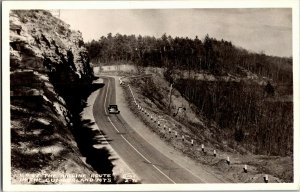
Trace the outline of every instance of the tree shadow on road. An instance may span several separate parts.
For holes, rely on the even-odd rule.
[[[105,85],[102,83],[94,83],[90,84],[85,84],[77,85],[76,87],[72,86],[64,87],[59,91],[65,100],[69,110],[71,114],[71,122],[74,124],[70,127],[73,133],[75,140],[80,151],[83,156],[86,157],[86,163],[90,165],[98,174],[106,174],[110,175],[111,183],[116,183],[113,177],[113,172],[112,170],[114,166],[112,163],[113,160],[109,151],[105,146],[102,139],[97,138],[97,136],[102,135],[102,138],[107,142],[109,142],[105,137],[98,129],[94,129],[93,127],[95,123],[88,119],[82,119],[80,114],[87,105],[87,98],[94,92],[100,88],[101,88]],[[103,145],[103,147],[94,147],[99,144]],[[100,183],[108,183],[104,181]]]
[[[111,158],[111,154],[109,150],[105,146],[108,142],[112,141],[107,139],[105,135],[99,129],[95,129],[95,123],[89,119],[82,119],[80,114],[87,105],[87,98],[95,91],[104,86],[104,84],[91,84],[84,88],[85,90],[84,92],[80,93],[81,97],[81,107],[74,110],[77,114],[73,114],[73,121],[74,123],[73,128],[73,132],[80,151],[83,156],[86,157],[86,163],[90,165],[98,174],[107,174],[111,176],[112,183],[117,183],[113,177],[113,169],[114,165],[111,163],[115,160]]]
[[[115,183],[115,179],[113,177],[113,172],[112,170],[114,166],[112,163],[115,159],[113,159],[112,160],[110,151],[105,147],[106,143],[112,141],[107,139],[106,139],[105,135],[98,130],[96,130],[90,127],[95,123],[89,120],[84,120],[78,123],[81,123],[74,127],[74,135],[80,151],[83,156],[86,157],[86,163],[90,165],[98,174],[107,174],[111,175],[112,182]],[[96,137],[100,135],[102,135],[101,140]],[[101,145],[101,147],[97,147],[97,145]]]

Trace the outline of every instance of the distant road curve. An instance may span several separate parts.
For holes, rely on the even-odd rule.
[[[116,104],[115,78],[110,77],[101,77],[105,86],[101,88],[93,106],[93,112],[95,120],[98,126],[106,135],[111,141],[109,142],[112,147],[119,155],[138,176],[141,180],[142,183],[156,184],[161,183],[204,183],[208,178],[202,178],[198,175],[174,162],[173,160],[167,157],[145,140],[128,125],[122,117],[122,112],[119,114],[108,114],[107,110],[108,104]],[[218,180],[216,177],[214,180]]]

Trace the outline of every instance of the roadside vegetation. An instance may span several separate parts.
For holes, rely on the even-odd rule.
[[[98,41],[94,40],[86,44],[90,58],[93,63],[110,64],[118,62],[128,63],[132,63],[138,66],[149,67],[162,67],[172,71],[177,69],[186,70],[191,74],[193,72],[211,73],[218,76],[223,75],[234,75],[243,77],[251,74],[268,78],[277,83],[281,83],[292,84],[292,58],[285,58],[265,55],[263,52],[259,53],[250,52],[242,48],[234,46],[230,41],[223,40],[217,40],[207,35],[201,41],[197,36],[193,39],[181,37],[172,37],[165,34],[160,38],[145,36],[125,35],[117,34],[113,36],[110,32],[106,37],[102,36]]]
[[[204,115],[197,114],[197,107],[184,98],[175,87],[172,92],[172,101],[169,108],[169,86],[163,74],[153,73],[156,71],[149,69],[145,72],[153,74],[152,78],[148,77],[138,78],[127,78],[137,102],[149,115],[137,108],[133,100],[131,92],[127,86],[123,86],[124,92],[124,96],[130,109],[137,116],[156,134],[167,143],[185,155],[204,165],[209,166],[214,169],[214,173],[225,178],[230,182],[247,183],[259,183],[264,181],[263,178],[264,174],[269,174],[269,182],[289,182],[293,181],[293,156],[281,156],[265,154],[265,155],[254,153],[239,142],[232,139],[232,135],[228,133],[215,122],[206,118]],[[248,171],[246,174],[243,170],[244,165],[248,165]],[[150,90],[154,90],[158,91],[150,95],[146,92]],[[227,157],[230,157],[230,166],[226,161]],[[161,126],[157,125],[158,119],[160,119]],[[191,139],[195,140],[193,146],[191,144]],[[185,109],[178,112],[178,108]],[[202,144],[204,144],[204,151],[202,151]],[[214,156],[214,150],[216,150],[216,156]],[[171,127],[171,133],[169,130]],[[184,141],[182,138],[184,135]]]
[[[165,34],[159,38],[154,37],[117,34],[113,36],[110,32],[106,37],[102,37],[97,41],[91,41],[86,44],[91,61],[96,65],[129,64],[135,65],[139,73],[149,73],[149,68],[158,69],[150,73],[159,74],[167,83],[162,94],[161,83],[149,80],[142,82],[138,80],[130,82],[140,90],[142,95],[146,97],[145,101],[153,104],[165,114],[173,116],[174,112],[183,103],[173,103],[174,90],[187,101],[190,108],[212,133],[206,138],[225,144],[237,153],[282,157],[285,160],[269,158],[267,164],[276,164],[282,161],[288,168],[287,174],[281,173],[277,176],[287,182],[292,181],[293,147],[293,83],[292,58],[286,58],[251,52],[236,46],[230,42],[222,39],[218,40],[207,35],[202,39],[195,37],[194,39],[181,37],[172,37]],[[189,127],[193,134],[199,138],[203,137],[201,124],[191,121],[188,116],[177,120]],[[169,100],[170,89],[172,94]]]

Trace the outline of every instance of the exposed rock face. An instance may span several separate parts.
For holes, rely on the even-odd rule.
[[[19,174],[32,173],[46,173],[50,174],[61,173],[65,174],[70,173],[90,174],[94,172],[90,166],[85,163],[82,159],[71,131],[73,125],[71,104],[69,100],[72,96],[66,96],[73,93],[68,91],[74,91],[76,87],[90,83],[93,77],[93,73],[80,32],[71,31],[68,25],[53,16],[48,12],[43,10],[15,10],[10,13],[10,53],[11,117],[12,169],[12,179],[13,183],[60,183],[60,181],[54,181],[36,180],[26,177],[25,180],[21,180]]]
[[[92,71],[89,65],[87,54],[80,32],[71,31],[68,25],[56,18],[51,16],[51,14],[45,11],[13,11],[10,16],[10,39],[11,61],[11,70],[20,69],[33,69],[37,71],[45,73],[58,71],[62,68],[69,68],[70,74],[65,76],[63,79],[67,82],[72,82],[78,78],[88,78],[92,76]]]

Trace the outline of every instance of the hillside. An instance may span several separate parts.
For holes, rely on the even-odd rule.
[[[293,182],[293,156],[289,155],[282,156],[266,154],[260,154],[240,142],[235,141],[234,136],[230,133],[226,133],[222,127],[216,122],[211,121],[203,114],[197,113],[197,106],[193,104],[188,100],[174,87],[172,91],[171,102],[169,106],[169,95],[170,91],[169,82],[165,79],[162,69],[145,68],[145,74],[124,73],[123,71],[110,71],[102,72],[103,75],[116,75],[123,76],[122,79],[126,84],[122,86],[124,93],[121,97],[126,101],[126,104],[130,109],[145,125],[149,129],[173,149],[201,164],[209,167],[215,174],[232,182],[243,183],[260,183],[264,182],[264,177],[267,173],[270,183]],[[242,169],[247,165],[247,173]],[[134,101],[141,107],[139,108],[135,105]],[[230,164],[226,161],[229,156]],[[205,147],[203,152],[202,145]],[[193,139],[193,145],[190,144]],[[118,105],[124,105],[123,103]]]
[[[89,55],[95,66],[100,66],[99,70],[100,74],[111,74],[128,77],[152,74],[154,78],[128,78],[128,82],[137,96],[139,104],[145,109],[152,112],[161,118],[168,119],[176,128],[178,135],[183,133],[197,142],[204,142],[210,151],[209,157],[203,157],[198,146],[197,152],[190,150],[186,143],[182,144],[175,143],[172,136],[167,136],[167,130],[157,129],[157,125],[149,121],[149,117],[141,114],[132,103],[129,90],[126,96],[132,110],[155,132],[163,139],[179,150],[203,163],[223,170],[225,162],[219,161],[211,157],[213,149],[226,154],[221,158],[226,159],[226,155],[232,156],[236,166],[228,168],[230,180],[241,182],[259,182],[262,173],[267,173],[274,176],[273,182],[293,182],[293,83],[292,58],[284,58],[266,55],[262,53],[254,53],[235,46],[229,41],[223,40],[217,40],[207,35],[203,40],[178,37],[164,35],[160,38],[146,36],[124,35],[119,34],[113,35],[108,33],[107,37],[102,36],[99,40],[87,43]],[[248,164],[255,171],[245,177],[240,171],[243,164]],[[182,116],[178,111],[183,111]]]
[[[193,39],[181,37],[172,37],[165,34],[159,38],[145,36],[125,35],[117,34],[113,36],[110,32],[106,37],[102,36],[98,41],[92,41],[87,44],[89,55],[95,66],[101,66],[103,70],[105,65],[113,64],[117,65],[124,64],[134,65],[139,73],[143,74],[147,67],[158,68],[172,87],[177,89],[183,97],[195,106],[194,111],[200,116],[204,116],[211,123],[215,123],[222,129],[222,137],[227,138],[228,142],[234,141],[256,154],[280,155],[284,156],[293,154],[293,83],[292,58],[284,58],[266,55],[262,53],[254,53],[233,45],[230,41],[218,40],[207,35],[201,41],[197,36]]]
[[[140,67],[162,67],[173,73],[177,70],[185,70],[190,78],[192,73],[206,73],[218,76],[239,77],[251,76],[254,77],[267,78],[275,83],[283,84],[292,84],[292,58],[285,58],[267,55],[262,52],[258,53],[252,52],[236,46],[229,41],[224,39],[218,40],[208,35],[201,39],[197,36],[193,39],[186,37],[173,37],[165,34],[158,38],[148,36],[124,35],[118,33],[113,36],[110,32],[106,37],[102,36],[98,41],[94,40],[86,44],[91,61],[97,65],[102,65],[124,63],[130,63]]]
[[[83,146],[82,139],[88,139],[77,137],[80,133],[79,128],[83,126],[80,120],[80,113],[85,105],[85,100],[89,93],[96,88],[90,86],[94,76],[89,61],[88,54],[79,31],[70,31],[68,24],[52,16],[48,11],[40,10],[12,10],[10,14],[10,74],[11,122],[11,149],[12,183],[16,184],[23,183],[37,184],[46,183],[98,183],[102,181],[90,181],[82,177],[103,172],[103,170],[97,170],[91,165],[87,156],[83,156],[83,148],[87,151],[89,146]],[[99,156],[110,164],[108,152],[104,151]],[[112,170],[104,170],[109,174]]]

